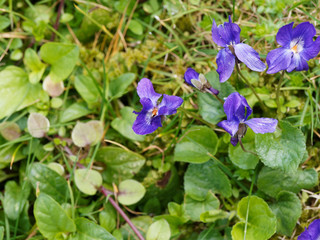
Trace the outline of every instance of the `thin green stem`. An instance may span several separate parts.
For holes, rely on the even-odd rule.
[[[251,84],[241,72],[239,67],[238,63],[234,64],[236,65],[236,69],[238,73],[241,78],[249,87],[258,100],[260,104],[263,111],[265,112],[269,111],[268,110],[265,105],[262,101],[260,97],[259,97],[257,93]]]
[[[252,194],[253,187],[256,179],[256,177],[259,167],[257,166],[254,173],[252,181],[249,192],[247,205],[246,216],[245,222],[244,233],[244,238],[243,240],[247,239],[246,238],[247,228],[248,223],[249,211],[250,202],[250,198]]]
[[[284,77],[285,70],[283,70],[281,74],[281,76],[276,89],[276,98],[277,108],[278,118],[280,121],[281,117],[281,113],[280,98],[280,90]]]

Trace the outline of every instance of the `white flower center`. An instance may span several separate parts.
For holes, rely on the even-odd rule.
[[[293,53],[300,53],[303,49],[304,42],[302,38],[300,37],[298,38],[297,38],[291,41],[290,44],[290,49],[291,49]]]

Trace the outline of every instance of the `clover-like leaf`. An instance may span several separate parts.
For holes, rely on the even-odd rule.
[[[48,132],[50,127],[50,123],[48,119],[46,117],[39,113],[31,113],[28,118],[27,124],[28,130],[31,135],[32,136],[36,138],[40,138],[44,137],[47,132]]]
[[[165,219],[161,219],[151,224],[148,230],[146,240],[169,240],[171,236],[171,234],[170,227],[168,223]]]
[[[245,232],[245,224],[247,213],[248,211],[248,218],[246,233],[246,240],[265,240],[269,239],[276,231],[276,218],[274,214],[271,210],[266,202],[262,199],[256,196],[242,198],[238,205],[237,211],[238,215],[242,221],[233,226],[232,231],[232,240],[243,240]]]

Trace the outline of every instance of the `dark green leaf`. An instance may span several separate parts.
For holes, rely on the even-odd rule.
[[[207,127],[203,126],[196,126],[189,129],[182,139],[175,147],[174,157],[175,161],[187,162],[194,163],[202,163],[207,162],[210,158],[210,154],[214,156],[217,151],[218,143],[218,138],[214,131]]]
[[[187,194],[194,199],[199,201],[204,200],[209,192],[221,194],[226,197],[230,197],[232,193],[231,184],[227,176],[220,170],[218,166],[213,164],[213,162],[209,161],[202,164],[191,164],[189,165],[184,177],[184,186],[186,194]]]
[[[280,121],[279,124],[280,130],[278,130],[274,133],[256,134],[255,145],[256,143],[256,150],[262,162],[267,166],[273,168],[278,168],[282,169],[286,171],[292,171],[296,170],[301,161],[306,149],[305,139],[301,131],[293,126],[289,123],[284,121]]]

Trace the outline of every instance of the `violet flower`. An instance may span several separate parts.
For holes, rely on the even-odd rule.
[[[210,83],[207,80],[203,74],[200,74],[193,69],[192,68],[188,68],[184,75],[184,80],[185,78],[186,83],[194,87],[203,92],[208,92],[211,94],[218,95],[219,93],[219,91],[211,87]]]
[[[313,39],[316,33],[315,27],[309,22],[304,22],[298,25],[293,29],[292,28],[294,23],[293,22],[280,28],[276,36],[277,43],[281,45],[282,47],[273,50],[269,52],[266,59],[269,67],[267,73],[270,74],[276,73],[282,70],[286,70],[290,72],[294,70],[300,71],[304,70],[308,70],[308,66],[307,61],[317,56],[317,55],[320,50],[320,36],[314,42]]]
[[[229,79],[233,71],[236,61],[242,61],[246,66],[252,70],[260,72],[264,71],[266,67],[264,63],[260,59],[259,55],[253,48],[246,44],[240,42],[240,34],[241,30],[238,25],[232,22],[229,15],[229,22],[226,22],[222,25],[217,26],[215,20],[213,20],[212,31],[212,38],[215,43],[224,48],[219,51],[216,61],[218,66],[217,71],[219,75],[220,82],[224,82]]]
[[[251,115],[252,111],[245,98],[237,92],[233,92],[235,93],[230,94],[225,101],[224,106],[224,110],[227,116],[227,120],[218,123],[217,126],[224,128],[231,136],[231,142],[233,146],[236,146],[237,144],[245,134],[248,126],[256,133],[262,133],[262,134],[266,133],[275,132],[278,121],[276,119],[268,118],[254,118],[247,120],[247,118]]]
[[[171,115],[176,113],[178,107],[183,103],[183,99],[179,97],[175,96],[171,96],[164,94],[162,100],[159,104],[158,101],[162,94],[156,93],[150,80],[146,78],[142,78],[138,83],[137,92],[140,98],[140,102],[143,107],[141,112],[133,112],[138,115],[132,127],[133,131],[137,134],[143,135],[151,133],[155,131],[158,127],[162,127],[162,118],[167,115]]]
[[[301,234],[298,238],[298,240],[319,240],[320,238],[320,219],[316,219],[309,225],[308,229],[307,229],[303,232]]]

